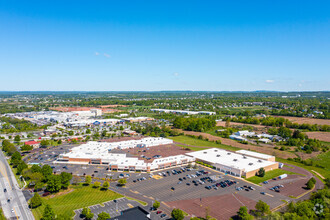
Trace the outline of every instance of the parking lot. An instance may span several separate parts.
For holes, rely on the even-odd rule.
[[[174,169],[170,169],[159,172],[154,172],[153,175],[158,177],[161,173],[162,177],[158,179],[154,178],[146,179],[147,180],[132,182],[136,179],[132,178],[128,180],[127,188],[136,193],[139,193],[147,196],[152,199],[166,202],[191,199],[202,198],[213,196],[217,196],[229,194],[237,194],[251,199],[255,201],[262,200],[269,204],[271,208],[273,208],[283,203],[281,200],[289,199],[287,197],[269,190],[265,192],[265,188],[248,183],[241,179],[237,179],[229,175],[225,175],[216,171],[200,168],[198,169],[183,172],[173,175],[172,171]],[[195,176],[197,171],[200,176]],[[181,168],[175,168],[178,172]],[[205,174],[201,174],[203,169]],[[207,180],[214,179],[212,182]],[[170,175],[167,175],[169,171]],[[188,178],[189,175],[192,178]],[[163,173],[167,176],[165,177]]]
[[[24,159],[25,162],[31,164],[40,164],[38,163],[45,164],[51,164],[56,160],[59,155],[67,152],[73,147],[76,145],[60,145],[62,146],[51,147],[47,149],[48,148],[41,148],[33,149]]]

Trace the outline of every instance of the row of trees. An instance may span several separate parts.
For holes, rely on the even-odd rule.
[[[330,126],[327,125],[307,124],[306,123],[302,124],[294,123],[286,119],[279,117],[271,117],[271,116],[260,119],[255,117],[243,117],[239,116],[239,117],[230,119],[231,121],[236,122],[251,124],[261,124],[267,126],[279,127],[283,126],[284,127],[296,129],[300,129],[312,131],[330,131]]]
[[[191,131],[196,131],[201,132],[206,131],[210,129],[215,127],[216,123],[217,122],[213,119],[203,118],[191,118],[177,117],[173,122],[173,126],[180,129]]]

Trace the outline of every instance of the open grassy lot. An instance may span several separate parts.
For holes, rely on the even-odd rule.
[[[76,185],[78,186],[72,186],[66,191],[57,193],[54,197],[50,196],[46,197],[47,198],[42,198],[43,205],[37,208],[32,210],[35,219],[41,219],[45,204],[49,204],[54,210],[57,215],[62,214],[73,217],[74,215],[73,210],[101,203],[122,197],[121,195],[109,190],[107,191],[102,191],[99,189],[95,189],[89,186]]]
[[[311,160],[316,161],[314,162],[320,166],[324,167],[324,171],[326,176],[324,176],[321,172],[320,174],[327,178],[327,177],[330,178],[330,151],[328,151],[328,152],[320,154],[316,157],[311,159]],[[315,170],[315,171],[319,172],[316,170]]]
[[[289,171],[288,171],[280,169],[275,169],[277,170],[273,170],[266,172],[265,176],[263,177],[254,176],[247,179],[245,179],[256,184],[258,184],[267,180],[269,180],[275,177],[278,177],[279,175],[286,174],[297,174]]]
[[[238,148],[222,144],[218,144],[214,142],[208,141],[190,137],[188,136],[176,136],[174,137],[168,137],[171,139],[176,142],[182,143],[184,144],[191,145],[187,147],[189,147],[193,146],[194,147],[204,147],[215,148],[219,148],[232,151],[241,150]]]
[[[6,218],[4,216],[2,209],[0,207],[0,220],[6,220]]]
[[[316,175],[319,179],[324,180],[321,178],[316,174],[312,171],[315,171],[319,173],[324,177],[326,178],[330,178],[330,172],[323,168],[312,166],[308,166],[301,163],[296,162],[280,158],[277,157],[276,160],[277,162],[286,163],[298,166],[303,168],[311,172]]]

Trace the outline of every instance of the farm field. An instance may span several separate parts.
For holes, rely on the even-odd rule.
[[[330,142],[330,132],[305,132],[305,133],[309,138],[314,139],[314,138],[322,141]]]
[[[193,147],[202,147],[215,148],[219,148],[227,150],[234,151],[239,150],[239,148],[226,145],[222,144],[217,144],[217,143],[199,139],[186,136],[176,136],[174,137],[168,137],[171,139],[176,142],[189,145]],[[182,146],[181,144],[180,146]]]
[[[283,116],[273,116],[276,117],[281,117],[289,120],[294,123],[303,124],[312,124],[325,125],[329,125],[330,127],[330,120],[328,119],[319,119],[311,118],[299,117]]]
[[[285,158],[285,159],[289,158],[293,158],[297,157],[294,153],[277,150],[270,147],[266,147],[253,145],[249,144],[243,144],[233,140],[216,136],[207,133],[199,132],[189,131],[177,130],[180,132],[184,132],[184,134],[189,135],[193,135],[197,137],[202,134],[203,138],[207,138],[211,141],[206,141],[189,137],[185,136],[180,136],[174,137],[172,137],[177,139],[173,139],[173,140],[181,143],[190,145],[195,146],[204,146],[209,147],[207,146],[213,147],[218,146],[216,147],[234,151],[241,149],[243,149],[255,151],[271,155],[275,155],[277,157]],[[220,140],[222,144],[223,145],[219,145],[211,142],[216,140]],[[189,141],[190,139],[195,141],[196,142],[183,142],[185,141]],[[196,141],[200,141],[202,141],[197,143]],[[212,145],[207,145],[210,143]],[[181,138],[181,142],[179,141]],[[200,145],[195,145],[198,144]]]
[[[106,191],[102,191],[99,189],[95,189],[91,186],[87,186],[77,185],[78,186],[73,186],[68,189],[68,193],[62,192],[56,193],[55,197],[49,196],[45,198],[42,198],[43,205],[35,209],[32,209],[32,213],[37,220],[41,219],[43,211],[45,206],[44,204],[49,204],[57,215],[61,214],[73,217],[74,215],[73,210],[101,203],[122,197],[123,196],[110,190]]]
[[[265,176],[263,177],[254,176],[247,179],[245,179],[256,184],[258,184],[271,179],[275,177],[277,177],[283,174],[289,174],[287,175],[297,174],[295,173],[290,171],[279,169],[275,169],[277,170],[273,170],[266,172]]]

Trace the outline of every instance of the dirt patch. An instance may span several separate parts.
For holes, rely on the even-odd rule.
[[[240,128],[244,127],[249,126],[253,127],[254,131],[266,132],[270,126],[259,125],[251,124],[242,123],[234,122],[230,122],[229,126],[232,127],[236,127]],[[216,125],[216,126],[220,126],[225,127],[226,122],[224,121],[218,121]]]
[[[311,124],[326,125],[330,126],[330,120],[328,119],[320,119],[310,118],[298,117],[282,116],[273,116],[276,117],[281,117],[289,120],[294,123],[303,124]]]
[[[240,206],[244,205],[248,207],[248,209],[254,209],[256,202],[250,199],[237,194],[234,196],[231,194],[227,194],[225,195],[217,196],[202,198],[202,200],[198,199],[184,200],[175,201],[167,203],[169,205],[183,210],[191,215],[199,217],[206,217],[206,210],[208,209],[210,216],[217,219],[229,219],[235,216],[237,211],[238,211]]]
[[[314,139],[314,138],[322,141],[330,142],[330,133],[328,132],[305,132],[305,133],[309,138]]]
[[[295,154],[274,149],[269,147],[265,147],[259,146],[242,144],[236,141],[229,139],[211,135],[206,133],[189,131],[181,131],[179,132],[184,132],[184,134],[187,134],[197,136],[201,135],[205,138],[207,138],[211,141],[220,140],[222,144],[240,148],[248,150],[254,150],[258,152],[276,156],[276,157],[280,157],[285,159],[289,158],[293,158],[297,157]]]

